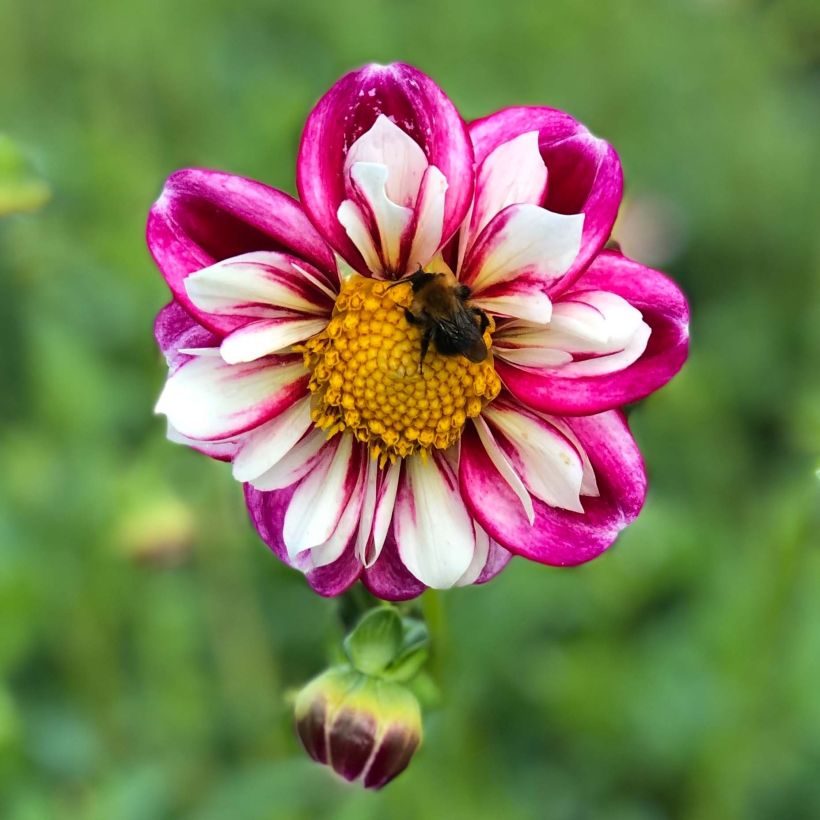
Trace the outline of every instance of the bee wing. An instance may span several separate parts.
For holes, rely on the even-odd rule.
[[[471,312],[458,302],[450,315],[436,319],[435,342],[438,351],[445,355],[462,354],[473,362],[481,362],[487,357],[487,349],[480,331]]]

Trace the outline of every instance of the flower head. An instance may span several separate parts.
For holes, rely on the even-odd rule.
[[[417,699],[409,690],[397,683],[365,675],[345,665],[331,668],[307,684],[298,694],[295,705],[295,718],[297,732],[307,752],[316,761],[329,766],[348,781],[360,780],[366,788],[381,788],[405,769],[419,745],[422,733],[421,712]]]
[[[620,163],[613,149],[568,115],[550,108],[509,108],[467,125],[433,80],[408,65],[367,66],[340,79],[308,116],[296,166],[300,202],[261,183],[213,171],[185,170],[172,175],[149,217],[147,243],[175,298],[157,318],[156,335],[171,370],[156,409],[168,417],[170,438],[232,463],[234,477],[243,482],[250,515],[262,538],[283,561],[303,571],[318,593],[336,595],[360,578],[374,594],[387,599],[413,598],[427,586],[441,588],[488,581],[516,554],[547,564],[570,565],[590,560],[605,550],[640,511],[647,487],[642,461],[619,407],[644,397],[666,383],[684,363],[688,347],[688,309],[681,291],[666,276],[605,248],[623,192]],[[437,281],[438,302],[421,288],[427,281]]]

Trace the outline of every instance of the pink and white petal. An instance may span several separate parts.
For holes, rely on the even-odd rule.
[[[544,416],[545,419],[567,437],[573,445],[581,458],[583,469],[583,473],[581,487],[581,495],[597,497],[600,493],[594,471],[589,457],[578,438],[565,420],[554,416]]]
[[[368,270],[360,253],[337,218],[338,208],[347,197],[344,169],[349,148],[383,115],[417,143],[429,163],[438,167],[449,183],[445,201],[443,239],[449,238],[463,221],[472,197],[474,180],[472,147],[465,126],[453,104],[430,78],[411,66],[398,63],[386,66],[372,64],[350,73],[337,82],[318,103],[309,116],[303,133],[297,166],[297,186],[306,211],[331,245],[356,269],[365,274]]]
[[[529,131],[521,134],[495,147],[484,159],[478,169],[474,202],[467,229],[462,232],[460,255],[461,259],[474,240],[493,217],[509,206],[515,204],[525,204],[542,205],[547,189],[547,169],[541,156],[538,143],[538,131]]]
[[[534,519],[534,513],[531,496],[525,485],[496,440],[485,419],[480,415],[473,420],[479,439],[484,447],[491,462],[519,499],[528,519],[532,523]]]
[[[513,281],[525,275],[531,284],[537,282],[543,292],[548,294],[570,267],[579,251],[584,215],[562,215],[531,205],[511,205],[494,217],[480,235],[466,257],[460,278],[473,289],[475,298],[481,298],[484,291],[496,285]]]
[[[295,317],[284,317],[254,321],[234,331],[223,340],[220,349],[221,356],[228,363],[233,364],[253,361],[268,355],[282,351],[294,344],[304,341],[324,329],[328,322],[326,318],[307,319]]]
[[[401,461],[392,462],[384,469],[378,468],[376,459],[370,459],[368,467],[368,484],[356,546],[358,556],[366,568],[372,566],[378,558],[390,528],[401,469]]]
[[[320,270],[323,282],[336,291],[339,287],[333,255],[296,200],[286,194],[255,181],[224,173],[202,169],[185,169],[172,174],[168,179],[162,193],[150,211],[147,226],[147,246],[176,299],[190,312],[196,315],[183,284],[189,274],[224,259],[255,251],[277,251],[291,254]],[[202,321],[209,329],[220,332],[224,326],[212,318]]]
[[[253,481],[266,473],[297,445],[312,424],[310,413],[311,397],[307,395],[276,417],[242,437],[233,462],[232,468],[234,478],[241,482]]]
[[[350,170],[350,178],[357,202],[368,224],[372,225],[378,237],[378,246],[383,269],[390,271],[397,271],[400,264],[401,240],[413,220],[413,209],[399,205],[390,199],[387,193],[389,174],[387,166],[381,164],[358,162]]]
[[[480,526],[473,522],[475,537],[475,546],[472,559],[467,569],[461,577],[456,581],[455,586],[468,586],[474,583],[480,575],[487,561],[489,553],[490,540],[488,535]]]
[[[255,488],[261,491],[276,491],[295,484],[310,472],[325,454],[325,448],[332,445],[328,443],[326,434],[322,429],[311,429],[283,456],[269,470],[249,481]]]
[[[220,461],[230,462],[235,456],[241,441],[242,436],[216,441],[202,441],[185,437],[171,425],[167,424],[167,439],[172,442],[185,445],[203,454]]]
[[[499,443],[512,467],[522,480],[532,497],[552,506],[580,513],[584,511],[580,496],[583,473],[583,463],[575,446],[557,429],[542,417],[520,406],[501,400],[488,406],[481,413],[499,435]]]
[[[596,413],[642,399],[668,382],[682,366],[688,355],[688,333],[689,312],[686,299],[678,286],[662,273],[645,267],[617,253],[606,251],[598,257],[577,286],[598,291],[605,290],[622,298],[641,313],[643,321],[651,331],[646,347],[638,359],[621,370],[604,374],[563,377],[560,370],[551,372],[525,369],[513,366],[499,359],[495,362],[497,371],[508,390],[525,404],[542,411],[559,415],[580,415]],[[583,298],[582,291],[577,296],[574,291],[571,298]]]
[[[428,166],[422,181],[414,216],[415,224],[411,226],[412,242],[405,266],[405,271],[413,271],[428,264],[442,245],[445,210],[445,200],[449,182],[436,166]]]
[[[511,558],[512,554],[492,540],[478,524],[474,522],[476,537],[476,549],[470,566],[463,576],[457,582],[456,586],[466,586],[474,584],[483,584],[490,580],[504,568]]]
[[[473,516],[494,540],[512,552],[542,563],[565,566],[583,563],[597,556],[612,544],[621,530],[637,517],[646,495],[646,475],[641,457],[621,412],[612,411],[602,414],[565,420],[589,455],[600,489],[600,497],[584,499],[585,512],[581,514],[553,507],[534,498],[535,523],[530,525],[517,498],[496,470],[473,429],[467,429],[462,439],[460,470],[460,483],[465,500]]]
[[[491,538],[489,541],[489,550],[485,565],[474,584],[479,585],[486,583],[491,580],[503,570],[509,562],[513,556],[511,552],[500,545]]]
[[[467,570],[472,560],[475,547],[475,535],[473,525],[460,494],[456,475],[445,459],[434,452],[429,459],[414,458],[406,460],[398,488],[393,519],[393,531],[401,559],[411,574],[426,585],[435,588],[451,588]]]
[[[372,274],[383,274],[383,264],[373,236],[361,208],[353,200],[343,200],[338,209],[337,216],[347,235],[358,251],[364,261],[366,270]]]
[[[184,363],[190,360],[190,356],[181,352],[181,350],[196,348],[218,348],[219,338],[195,321],[179,303],[174,300],[160,310],[154,324],[154,332],[157,343],[172,372]]]
[[[292,566],[282,536],[285,513],[296,490],[296,485],[270,492],[262,492],[247,484],[244,486],[246,503],[252,523],[262,539],[267,545],[285,564]],[[361,565],[355,555],[355,550],[347,548],[342,554],[340,558],[330,565],[307,571],[306,578],[315,591],[322,596],[331,597],[341,594],[357,581],[361,573]]]
[[[324,283],[322,275],[317,269],[291,256],[276,252],[262,251],[230,258],[193,273],[186,278],[184,287],[199,321],[219,324],[223,333],[247,323],[248,319],[272,318],[287,313],[302,313],[304,317],[330,316],[337,293]]]
[[[283,536],[290,557],[293,561],[299,553],[322,544],[332,537],[359,482],[360,468],[359,447],[354,451],[353,437],[349,435],[342,435],[330,443],[312,469],[300,483],[293,496],[285,514]]]
[[[370,128],[351,145],[344,162],[344,172],[349,174],[356,163],[378,164],[386,169],[385,194],[392,202],[399,206],[413,208],[416,202],[423,176],[428,166],[428,161],[419,144],[384,114],[380,114]]]
[[[306,394],[308,378],[300,357],[270,357],[247,364],[229,365],[219,356],[196,356],[183,363],[169,376],[154,411],[166,415],[170,424],[184,436],[200,440],[216,440],[229,438],[259,426],[285,410]]]
[[[367,467],[365,463],[366,453],[362,447],[357,446],[355,456],[358,463],[358,477],[356,485],[344,509],[336,527],[329,539],[323,543],[310,549],[308,553],[310,568],[317,569],[332,564],[338,560],[346,550],[355,553],[355,543],[360,521],[360,517],[365,495],[365,484]]]
[[[563,351],[549,348],[533,347],[510,347],[505,339],[498,340],[494,339],[493,352],[496,357],[512,364],[534,369],[554,368],[572,362],[572,355]]]
[[[571,293],[553,306],[552,318],[548,326],[526,326],[519,322],[500,327],[495,340],[499,355],[508,362],[526,367],[543,367],[557,370],[562,377],[601,375],[623,369],[638,359],[645,349],[652,330],[642,320],[641,313],[620,296],[606,291],[584,291]]]
[[[522,273],[511,281],[506,281],[482,290],[470,300],[476,305],[496,316],[513,318],[529,322],[544,324],[550,321],[553,307],[551,299],[548,294],[549,286],[539,272],[533,273]]]
[[[371,593],[382,600],[395,601],[409,600],[418,596],[424,592],[427,586],[412,575],[402,561],[393,532],[389,531],[386,536],[383,546],[377,559],[371,566],[364,569],[362,576],[363,583]]]
[[[515,107],[502,110],[472,123],[469,128],[478,166],[499,146],[523,134],[537,130],[540,154],[547,168],[548,188],[543,205],[548,210],[563,214],[585,214],[580,251],[562,280],[557,284],[556,293],[567,290],[606,243],[615,221],[622,196],[623,176],[619,159],[613,148],[605,141],[594,136],[581,124],[566,113],[545,107]]]

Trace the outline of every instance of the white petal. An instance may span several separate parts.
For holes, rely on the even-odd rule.
[[[381,553],[392,520],[401,470],[401,461],[397,461],[386,468],[386,472],[383,477],[375,509],[372,527],[372,538],[369,549],[365,555],[365,565],[369,567],[373,565]]]
[[[547,169],[541,156],[538,144],[539,131],[532,131],[521,135],[499,146],[487,156],[478,170],[475,202],[470,222],[468,242],[475,238],[491,219],[509,205],[518,204],[540,204],[546,190],[547,180]]]
[[[257,478],[249,481],[256,489],[264,491],[272,491],[291,486],[305,476],[320,459],[322,448],[326,446],[331,447],[336,445],[328,444],[326,434],[323,430],[316,428],[307,434],[272,467]]]
[[[537,277],[547,286],[556,281],[567,271],[579,252],[584,218],[583,214],[564,215],[552,212],[534,205],[513,205],[496,216],[479,238],[465,262],[465,267],[469,272],[469,281],[476,293],[492,285],[526,274]]]
[[[356,548],[357,557],[364,565],[367,546],[370,539],[377,500],[377,494],[380,472],[377,459],[367,458],[365,483],[359,528],[357,535]]]
[[[415,205],[422,177],[428,165],[428,161],[421,147],[407,134],[387,117],[381,113],[369,130],[356,140],[350,148],[346,157],[344,171],[348,172],[356,163],[373,163],[385,166],[387,173],[386,195],[397,205],[411,208]]]
[[[566,352],[549,348],[527,347],[517,348],[504,346],[503,342],[493,346],[493,354],[504,360],[520,366],[537,368],[556,367],[572,361],[572,356]]]
[[[448,183],[441,171],[436,166],[429,166],[425,174],[416,208],[416,227],[407,264],[407,271],[414,271],[420,266],[425,266],[435,254],[441,244],[443,227],[445,199]]]
[[[240,482],[252,481],[260,477],[284,457],[299,441],[312,423],[310,415],[311,397],[308,395],[278,416],[245,436],[242,440],[240,448],[233,461],[233,477]]]
[[[319,332],[327,325],[327,319],[278,318],[254,321],[236,330],[224,339],[220,348],[222,358],[227,362],[232,364],[251,361],[282,350],[302,341]]]
[[[551,425],[543,420],[512,409],[502,409],[494,404],[483,409],[483,414],[505,437],[511,448],[509,455],[514,466],[530,492],[549,505],[581,513],[584,511],[580,500],[583,466],[580,456],[569,440]]]
[[[523,289],[519,294],[512,289],[507,294],[495,296],[477,296],[471,300],[474,304],[497,316],[510,317],[544,325],[550,321],[552,310],[552,301],[546,294],[537,290],[531,290]]]
[[[194,305],[204,312],[265,318],[277,316],[282,309],[318,315],[328,315],[328,304],[322,300],[317,302],[315,288],[302,270],[293,266],[285,255],[274,252],[254,252],[224,260],[192,274],[185,279],[185,288]]]
[[[562,368],[562,375],[571,376],[588,376],[601,375],[616,372],[624,369],[637,360],[645,350],[651,333],[651,328],[642,321],[634,334],[623,349],[608,354],[571,363]]]
[[[304,365],[298,361],[265,360],[246,364],[232,365],[215,356],[199,356],[185,363],[169,377],[157,403],[155,412],[165,414],[170,424],[184,436],[195,439],[213,440],[228,438],[262,424],[289,407],[298,398],[296,385],[305,375]]]
[[[595,473],[588,455],[583,445],[567,423],[561,419],[535,411],[537,416],[538,415],[546,420],[560,431],[568,438],[575,448],[581,458],[583,467],[583,476],[581,486],[581,494],[585,496],[595,497],[599,497],[600,493],[597,483]]]
[[[325,542],[311,549],[309,555],[311,564],[313,568],[329,565],[340,558],[353,537],[359,524],[364,497],[364,487],[366,471],[366,466],[362,462],[356,487],[350,497],[337,526],[330,538]]]
[[[322,544],[329,539],[337,527],[357,481],[357,476],[352,475],[351,464],[353,440],[351,435],[342,435],[335,447],[329,447],[311,471],[297,488],[292,497],[284,518],[283,529],[283,539],[291,559],[303,551]]]
[[[389,175],[388,166],[376,163],[358,162],[350,167],[350,177],[357,191],[366,203],[375,221],[379,237],[383,259],[386,267],[391,270],[395,270],[399,264],[401,239],[413,216],[413,209],[397,204],[388,197],[386,187]]]
[[[459,492],[457,479],[448,463],[434,455],[424,461],[416,456],[405,460],[405,473],[400,483],[393,520],[395,535],[401,560],[413,576],[431,588],[450,588],[466,573],[473,557],[475,548],[475,536],[473,524]]]
[[[243,437],[242,435],[235,437],[220,440],[202,441],[189,438],[184,436],[169,423],[167,427],[167,440],[191,447],[212,457],[223,460],[230,460],[234,455]]]
[[[495,350],[500,357],[521,365],[560,369],[562,376],[591,376],[616,372],[635,362],[645,350],[651,331],[639,311],[618,295],[603,291],[577,292],[554,305],[552,320],[547,327],[518,322],[501,327],[495,339]]]
[[[374,273],[379,273],[384,270],[373,238],[365,222],[364,217],[358,205],[351,200],[344,200],[337,210],[337,217],[344,228],[349,237],[361,254],[369,270]]]
[[[482,417],[478,416],[473,420],[479,437],[490,460],[520,500],[530,524],[534,523],[534,511],[531,497],[525,486],[494,438],[486,422]]]
[[[459,586],[467,586],[473,584],[480,575],[486,564],[489,552],[489,536],[478,524],[474,522],[475,536],[475,547],[472,561],[465,572],[454,585]]]

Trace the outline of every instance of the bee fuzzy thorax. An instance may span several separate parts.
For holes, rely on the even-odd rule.
[[[410,282],[390,283],[354,275],[345,281],[326,329],[297,348],[303,353],[306,367],[311,371],[312,415],[314,422],[331,435],[347,430],[370,447],[371,454],[382,463],[435,449],[445,449],[457,443],[467,419],[478,416],[484,406],[498,395],[501,386],[489,354],[482,362],[471,361],[461,355],[444,355],[433,346],[421,357],[423,328],[407,318],[415,296]],[[483,329],[482,340],[489,351],[493,322]]]

